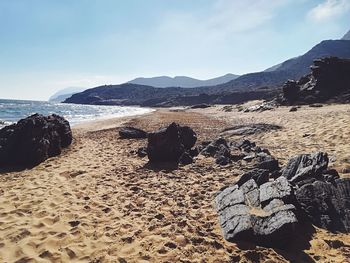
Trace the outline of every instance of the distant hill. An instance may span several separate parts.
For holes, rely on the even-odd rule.
[[[237,103],[242,102],[246,99],[266,98],[276,91],[289,79],[297,79],[311,72],[310,67],[315,59],[332,56],[343,58],[350,58],[350,40],[343,40],[325,40],[315,46],[304,54],[298,57],[290,59],[261,72],[251,73],[240,76],[226,83],[208,86],[203,86],[203,83],[195,88],[182,88],[178,87],[158,88],[147,85],[141,85],[133,83],[118,85],[101,86],[73,95],[64,102],[90,104],[125,105],[140,105],[147,106],[190,105],[196,103]],[[168,81],[173,81],[177,78],[162,77],[157,78],[143,79],[144,82],[148,81],[153,85],[166,86],[171,84],[163,84]],[[347,33],[343,38],[347,38]],[[178,77],[180,81],[183,77]],[[186,80],[191,79],[184,77]],[[190,85],[188,81],[187,85]]]
[[[343,36],[342,40],[350,40],[350,30]]]
[[[49,101],[56,102],[62,102],[66,99],[70,97],[74,94],[84,91],[87,88],[75,87],[70,87],[68,88],[62,89],[53,94],[49,99]]]
[[[163,88],[168,87],[180,87],[189,88],[207,86],[213,86],[225,83],[235,79],[239,77],[239,75],[230,74],[226,74],[226,75],[206,80],[201,80],[184,76],[177,76],[173,78],[167,76],[163,76],[148,78],[137,78],[128,82],[132,84],[144,85]]]
[[[89,89],[83,92],[72,95],[70,98],[66,99],[65,103],[91,104],[98,105],[135,105],[161,107],[166,106],[189,105],[207,103],[224,104],[239,103],[244,102],[250,99],[255,99],[270,98],[277,92],[269,90],[261,90],[248,92],[244,92],[212,94],[204,94],[202,88],[182,88],[178,87],[162,88],[157,88],[149,86],[127,83],[126,84],[116,85],[107,85]]]
[[[290,59],[284,62],[274,66],[262,72],[252,73],[243,75],[227,83],[212,88],[217,91],[238,90],[247,90],[254,89],[266,86],[273,87],[281,86],[287,79],[298,79],[302,76],[311,72],[310,67],[313,63],[314,59],[332,56],[343,58],[350,58],[350,40],[325,40],[315,46],[303,55],[295,58]]]

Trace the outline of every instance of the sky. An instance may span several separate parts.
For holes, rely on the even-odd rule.
[[[260,71],[285,60],[302,54],[321,41],[328,39],[340,39],[350,28],[350,0],[160,0],[0,0],[0,98],[45,100],[58,90],[69,87],[84,87],[89,88],[101,85],[122,83],[137,77],[168,76],[187,76],[203,79],[207,79],[228,73],[241,74]]]

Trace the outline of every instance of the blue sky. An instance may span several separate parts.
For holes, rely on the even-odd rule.
[[[44,100],[57,90],[69,87],[91,87],[107,84],[118,84],[140,76],[148,77],[163,75],[185,75],[202,79],[214,77],[228,73],[242,74],[262,70],[287,59],[304,53],[317,43],[325,39],[339,39],[350,29],[350,0],[177,0],[4,0],[0,0],[0,98],[40,99]]]

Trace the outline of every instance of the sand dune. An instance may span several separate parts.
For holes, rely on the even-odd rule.
[[[147,144],[145,140],[118,140],[117,127],[126,123],[150,131],[166,125],[173,121],[189,125],[198,133],[199,141],[215,138],[222,129],[238,123],[265,122],[283,126],[282,130],[247,137],[266,147],[283,162],[295,154],[323,150],[329,152],[332,158],[332,166],[341,171],[350,161],[349,134],[350,109],[347,105],[335,105],[316,109],[305,107],[294,113],[289,113],[287,108],[281,108],[272,112],[254,113],[223,112],[221,106],[204,110],[176,111],[163,110],[131,119],[117,119],[79,126],[74,129],[74,143],[61,156],[53,158],[28,171],[0,173],[0,262],[213,262],[287,262],[291,260],[297,262],[350,262],[350,236],[345,234],[333,234],[321,229],[316,230],[308,246],[301,246],[303,235],[286,250],[281,250],[258,247],[247,244],[238,246],[223,239],[213,203],[213,195],[223,186],[232,183],[244,168],[237,163],[225,168],[214,165],[212,159],[198,157],[195,164],[173,170],[168,167],[152,167],[147,164],[147,158],[140,159],[131,151]]]

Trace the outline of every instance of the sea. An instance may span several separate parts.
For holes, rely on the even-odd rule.
[[[138,115],[148,113],[154,110],[149,108],[122,106],[110,106],[90,105],[70,104],[53,102],[41,101],[15,100],[8,100],[0,99],[0,128],[18,121],[33,114],[38,113],[45,115],[56,114],[63,116],[69,121],[72,126],[81,123],[95,120]]]

